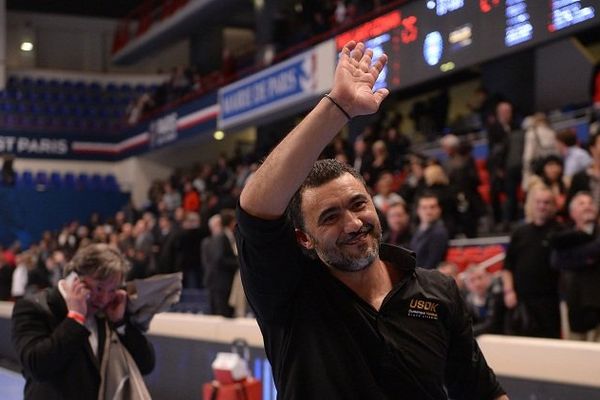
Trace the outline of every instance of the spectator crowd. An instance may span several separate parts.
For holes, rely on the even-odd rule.
[[[570,337],[600,339],[600,300],[592,286],[600,284],[600,236],[597,228],[600,197],[600,136],[597,122],[591,125],[587,147],[581,147],[575,131],[567,129],[556,132],[543,114],[539,113],[517,121],[510,102],[499,101],[486,112],[475,108],[488,139],[488,158],[484,163],[475,160],[469,135],[446,134],[438,140],[443,156],[434,158],[416,150],[409,137],[400,130],[401,117],[387,115],[363,130],[351,144],[342,133],[323,153],[323,157],[334,158],[352,165],[363,177],[372,195],[384,229],[384,241],[415,250],[418,266],[453,274],[463,289],[478,332],[511,333],[547,337],[564,337],[566,333],[561,325],[559,304],[562,299],[567,302]],[[156,180],[149,190],[147,203],[138,211],[131,205],[103,221],[95,214],[88,223],[68,222],[58,233],[47,232],[40,242],[23,251],[17,245],[3,250],[0,258],[2,299],[14,298],[56,284],[66,263],[78,248],[95,242],[109,243],[119,248],[132,264],[126,279],[143,278],[154,274],[183,271],[185,288],[207,288],[210,312],[230,317],[248,315],[239,279],[236,245],[232,234],[235,224],[235,207],[241,190],[257,168],[261,154],[231,157],[221,155],[215,163],[201,163],[186,169],[177,169],[168,180]],[[461,273],[445,261],[450,239],[508,234],[509,238],[502,276],[490,276],[482,266],[472,265]]]

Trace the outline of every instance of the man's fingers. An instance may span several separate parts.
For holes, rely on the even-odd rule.
[[[350,41],[343,47],[341,51],[340,56],[346,56],[350,57],[351,52],[356,46],[356,42],[354,41]]]
[[[373,52],[371,49],[367,49],[364,54],[360,61],[360,67],[363,72],[369,72],[371,65]]]
[[[388,59],[386,54],[382,54],[372,66],[372,68],[376,69],[378,72],[382,72],[381,71],[387,62]]]
[[[378,89],[374,94],[375,99],[379,107],[383,101],[387,96],[389,94],[389,90],[385,88],[380,88],[382,89]]]
[[[358,62],[362,59],[364,53],[365,47],[365,45],[361,42],[359,42],[350,53],[351,58]]]

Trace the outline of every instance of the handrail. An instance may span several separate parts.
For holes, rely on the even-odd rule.
[[[281,52],[276,55],[270,65],[280,62],[336,35],[357,26],[400,6],[415,0],[395,0],[372,11],[359,17],[347,24],[333,28],[328,31],[292,46]],[[208,88],[202,87],[179,98],[142,116],[136,125],[140,123],[146,122],[166,111],[171,110],[184,103],[194,100],[219,88],[264,69],[270,66],[260,64],[241,69],[231,76],[227,77],[220,75],[216,85],[212,85]],[[202,80],[208,77],[221,74],[218,69],[201,77]],[[181,0],[184,4],[188,0]]]

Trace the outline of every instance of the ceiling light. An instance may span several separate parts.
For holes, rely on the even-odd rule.
[[[219,130],[220,131],[215,131],[213,135],[214,139],[219,141],[224,139],[225,135],[225,133],[224,132]]]
[[[28,41],[23,41],[20,46],[20,49],[23,51],[28,52],[33,50],[33,43],[32,43]]]

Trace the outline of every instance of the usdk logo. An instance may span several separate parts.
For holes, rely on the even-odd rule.
[[[437,308],[439,305],[439,303],[420,299],[411,299],[408,312],[408,316],[427,319],[438,320],[438,315]]]

